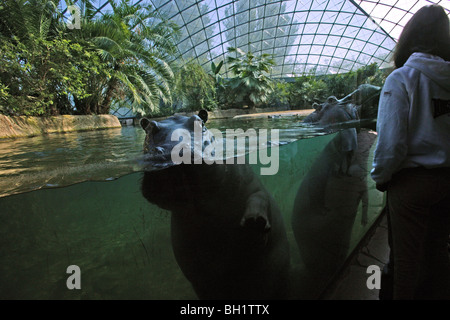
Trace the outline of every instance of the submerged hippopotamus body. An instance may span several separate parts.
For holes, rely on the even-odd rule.
[[[369,160],[370,151],[376,139],[376,133],[363,128],[372,128],[372,122],[361,122],[361,118],[368,121],[372,116],[376,120],[377,101],[380,88],[369,85],[363,85],[340,101],[331,96],[324,103],[317,107],[315,113],[306,122],[319,125],[330,132],[337,132],[335,137],[329,142],[314,163],[310,171],[305,175],[298,190],[294,205],[291,222],[294,234],[304,265],[309,277],[316,287],[321,280],[325,284],[333,274],[340,268],[347,257],[350,246],[350,241],[359,206],[361,205],[361,224],[366,226],[368,219],[368,195],[367,178],[371,164]]]
[[[174,254],[177,262],[183,273],[191,283],[199,299],[277,299],[284,298],[287,292],[289,265],[289,248],[284,223],[278,206],[249,166],[244,164],[183,164],[170,165],[160,170],[145,171],[141,188],[143,196],[150,202],[171,211],[171,237]],[[144,149],[153,162],[168,162],[168,150],[174,147],[175,142],[171,141],[171,135],[174,129],[183,127],[192,133],[196,126],[202,126],[202,145],[206,146],[215,141],[204,125],[206,118],[204,113],[199,116],[185,117],[177,116],[158,122],[142,119],[141,125],[147,133]]]
[[[342,150],[342,146],[345,142],[340,132],[329,142],[315,161],[312,167],[302,180],[295,199],[291,222],[294,234],[303,262],[310,278],[326,280],[340,268],[347,257],[350,246],[350,241],[359,208],[361,208],[361,225],[367,225],[369,205],[367,180],[371,165],[369,158],[371,149],[376,141],[376,133],[370,130],[362,129],[357,135],[357,146],[351,159],[348,170],[348,174],[342,174],[340,168],[347,155]]]

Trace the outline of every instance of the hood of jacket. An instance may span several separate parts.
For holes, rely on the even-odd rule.
[[[418,70],[421,72],[442,88],[446,90],[450,90],[450,62],[446,61],[443,59],[437,56],[425,53],[416,52],[411,55],[405,64],[405,66],[413,68]]]

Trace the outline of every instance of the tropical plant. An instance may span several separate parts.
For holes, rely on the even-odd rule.
[[[342,98],[354,90],[357,86],[356,79],[353,72],[351,72],[344,74],[338,74],[331,76],[323,78],[323,81],[327,84],[330,95],[336,96],[338,99]]]
[[[202,109],[210,110],[214,109],[217,105],[215,97],[215,81],[198,63],[192,60],[182,66],[178,71],[175,78],[175,91],[174,89],[175,96],[173,100],[177,100],[182,101],[183,107],[184,110],[195,111]]]
[[[216,65],[214,61],[211,62],[211,66],[212,76],[214,80],[216,86],[222,86],[223,84],[223,79],[220,75],[220,72],[223,65],[224,60],[222,60]]]
[[[319,103],[324,101],[329,95],[327,84],[321,80],[311,79],[311,80],[303,83],[299,93],[301,97],[300,101],[304,107],[311,108],[314,102]]]
[[[382,87],[387,76],[386,72],[380,69],[376,63],[375,63],[368,65],[357,70],[361,72],[361,75],[358,79],[360,79],[358,85],[360,84],[367,83],[373,85]]]
[[[228,47],[228,54],[235,54],[235,57],[229,55],[227,58],[227,63],[229,69],[235,77],[231,78],[228,84],[234,91],[238,99],[241,99],[249,108],[253,108],[266,102],[273,89],[273,82],[268,76],[275,62],[271,54],[263,54],[259,56],[256,56],[251,52],[244,53],[240,48]]]
[[[65,26],[62,22],[62,16],[58,10],[56,1],[34,0],[27,1],[19,0],[4,2],[0,9],[0,52],[2,64],[0,66],[0,84],[4,89],[0,94],[1,112],[7,114],[42,115],[54,115],[74,112],[71,102],[75,96],[80,97],[89,97],[85,83],[85,74],[94,74],[103,68],[97,55],[97,57],[80,45],[67,39],[64,35]]]
[[[286,107],[290,106],[290,88],[291,88],[290,84],[282,80],[277,80],[275,81],[274,82],[274,89],[271,93],[268,98],[267,105],[269,107]]]
[[[132,4],[130,0],[123,0],[119,2],[109,0],[113,12],[104,13],[100,18],[96,18],[89,6],[85,6],[81,23],[82,28],[72,30],[72,38],[82,39],[94,45],[110,71],[110,76],[106,82],[92,80],[101,88],[102,96],[102,101],[97,107],[97,113],[108,113],[112,102],[116,100],[128,100],[135,111],[144,114],[158,111],[161,98],[165,102],[170,102],[171,96],[171,83],[175,77],[169,62],[176,51],[175,42],[178,32],[178,26],[163,17],[148,4]],[[80,104],[86,103],[83,100]]]
[[[294,83],[290,86],[289,99],[292,107],[303,109],[307,108],[311,108],[314,102],[320,103],[325,100],[328,95],[330,95],[327,84],[322,80],[318,79],[313,76],[304,76],[296,79]]]
[[[157,110],[161,100],[170,102],[173,74],[170,63],[176,50],[174,40],[177,34],[177,26],[163,18],[150,5],[132,4],[130,0],[109,1],[113,11],[97,17],[90,0],[78,0],[75,4],[81,7],[81,29],[68,29],[63,13],[58,8],[60,0],[9,0],[0,2],[0,40],[2,64],[0,66],[0,112],[12,114],[42,115],[68,113],[108,113],[112,103],[126,101],[138,112],[143,114]],[[71,5],[74,1],[66,0],[66,5]]]
[[[327,84],[330,95],[334,95],[338,98],[342,98],[356,89],[360,84],[368,83],[373,85],[382,86],[384,82],[386,76],[382,70],[380,70],[377,64],[375,63],[362,67],[354,71],[351,71],[347,73],[332,75],[321,76],[319,79],[323,80]]]
[[[361,84],[367,83],[378,86],[383,86],[386,75],[383,71],[379,69],[376,63],[362,67],[357,70],[339,74],[315,76],[306,75],[301,77],[296,78],[294,82],[290,83],[289,96],[289,103],[292,108],[310,108],[314,102],[322,102],[329,96],[335,96],[340,99],[352,92]]]
[[[65,27],[62,21],[62,15],[57,8],[59,0],[8,0],[1,3],[0,8],[0,35],[3,41],[15,41],[19,40],[23,43],[29,46],[34,44],[35,39],[41,39],[49,40]]]

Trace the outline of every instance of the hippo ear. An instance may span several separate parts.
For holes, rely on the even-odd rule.
[[[142,129],[146,130],[150,122],[151,121],[146,118],[142,118],[140,121],[140,125],[142,128]]]
[[[156,121],[152,121],[148,120],[150,119],[142,118],[140,122],[141,127],[147,132],[150,132],[154,134],[160,130],[160,128],[157,122]]]
[[[205,110],[203,109],[199,111],[198,115],[203,121],[203,123],[206,123],[208,119],[208,112]]]

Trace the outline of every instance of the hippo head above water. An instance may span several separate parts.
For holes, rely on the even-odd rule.
[[[358,125],[373,129],[374,129],[374,122],[377,118],[378,106],[378,101],[381,88],[379,87],[368,84],[361,84],[356,90],[339,100],[334,96],[330,96],[321,104],[314,105],[315,111],[306,117],[303,121],[305,123],[317,124],[322,125],[327,125],[352,121],[358,121]]]
[[[145,163],[154,167],[167,167],[178,163],[174,159],[174,154],[181,157],[186,150],[190,150],[190,155],[183,156],[190,156],[193,164],[195,159],[202,159],[202,151],[209,145],[215,141],[213,134],[206,128],[205,124],[208,118],[208,114],[205,110],[201,110],[198,115],[194,115],[189,117],[178,115],[170,117],[161,121],[155,121],[145,118],[141,119],[140,124],[146,133],[144,145]]]

